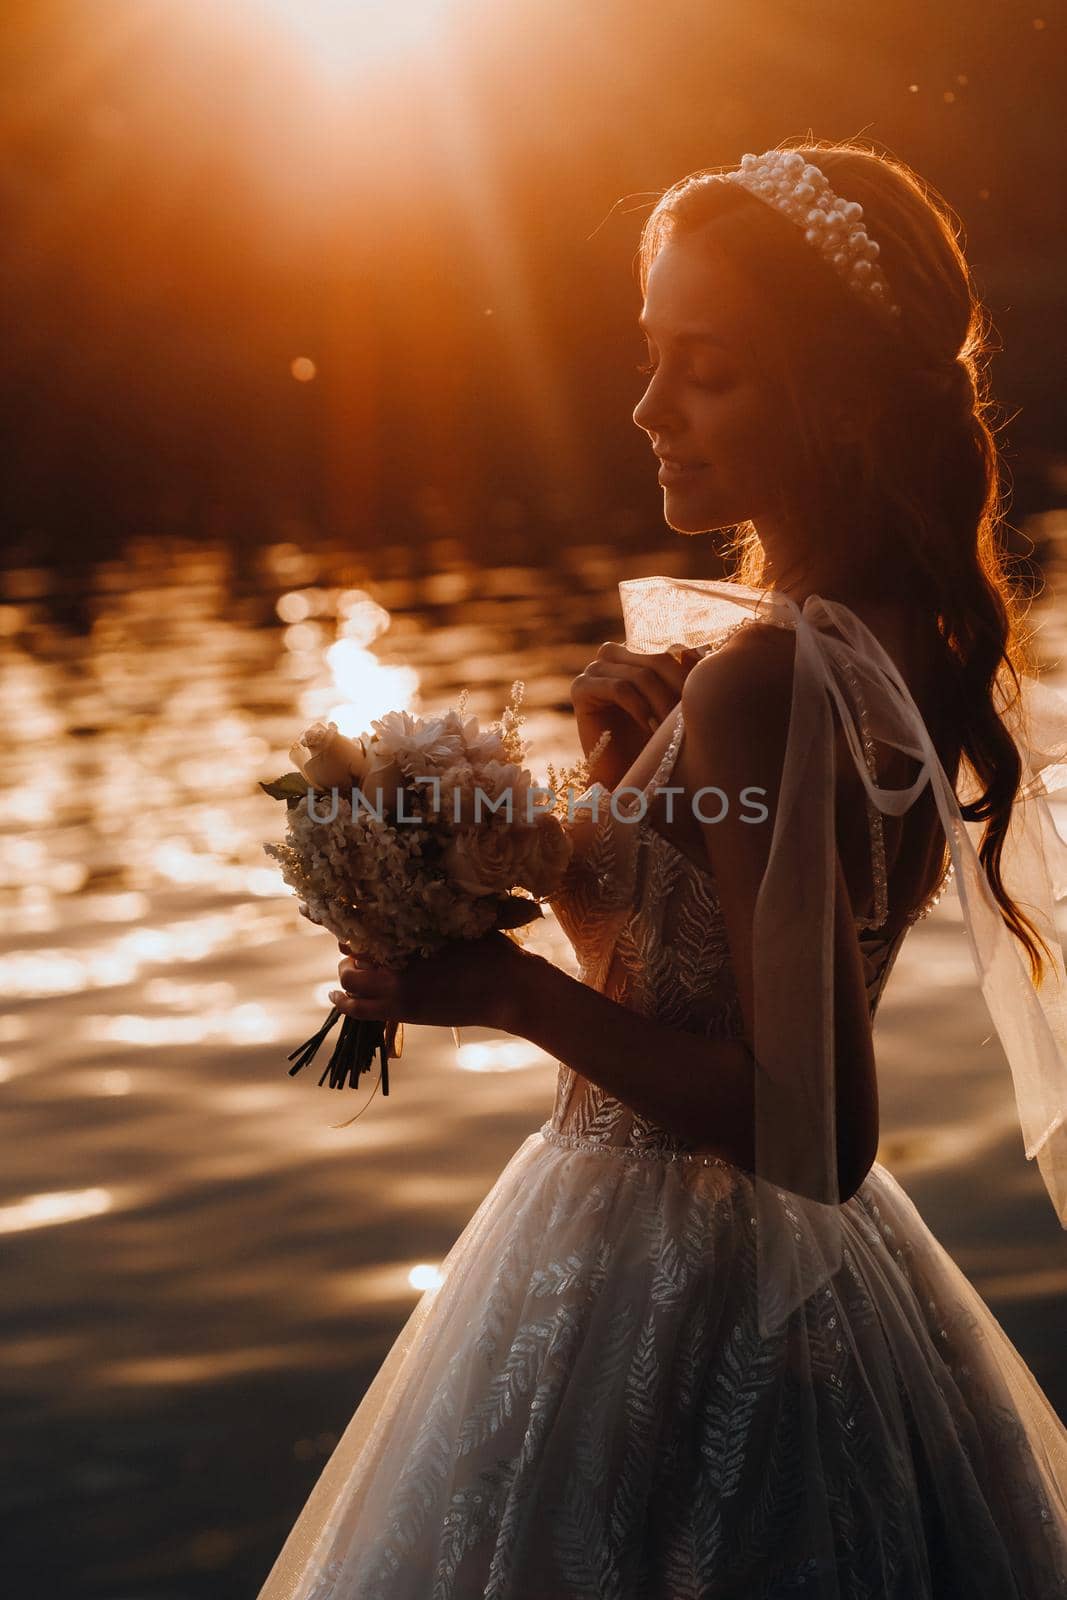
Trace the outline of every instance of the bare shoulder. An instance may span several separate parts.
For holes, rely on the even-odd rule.
[[[792,697],[796,635],[792,629],[757,621],[738,629],[721,648],[698,662],[685,680],[682,693],[683,717],[689,735],[713,734],[717,742],[733,732],[749,737],[759,737],[761,730],[771,733],[782,717],[787,721]]]

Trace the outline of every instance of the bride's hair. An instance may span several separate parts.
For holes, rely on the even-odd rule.
[[[1021,758],[1002,715],[1019,697],[1019,673],[1036,670],[1022,592],[1013,585],[1001,539],[1006,508],[988,370],[993,324],[976,290],[961,244],[962,224],[942,196],[898,158],[851,140],[782,143],[818,166],[838,194],[863,206],[863,218],[901,314],[891,322],[864,294],[851,291],[793,223],[737,184],[707,181],[729,168],[701,168],[661,195],[644,224],[638,256],[642,294],[656,253],[671,238],[708,232],[717,247],[739,264],[769,310],[757,333],[756,357],[786,398],[788,422],[800,446],[800,483],[790,484],[821,544],[846,552],[862,531],[865,565],[886,590],[917,595],[936,621],[953,668],[947,712],[977,782],[977,798],[960,808],[965,819],[986,822],[978,852],[1005,922],[1028,951],[1032,982],[1040,987],[1049,946],[1003,887],[999,863],[1021,780]],[[739,524],[727,552],[732,580],[764,588],[765,555],[753,522]]]

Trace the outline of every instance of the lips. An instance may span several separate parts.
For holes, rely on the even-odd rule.
[[[691,463],[681,461],[674,457],[664,456],[659,458],[661,463],[659,470],[658,477],[661,483],[678,481],[696,474],[706,469],[707,464],[696,462]]]

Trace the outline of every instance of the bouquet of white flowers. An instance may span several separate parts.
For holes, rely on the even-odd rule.
[[[287,806],[286,841],[264,846],[302,902],[305,916],[329,930],[354,953],[399,970],[415,957],[433,955],[447,940],[480,938],[495,928],[513,934],[543,914],[539,902],[557,890],[570,859],[571,841],[561,822],[564,801],[551,765],[552,788],[535,784],[523,764],[527,748],[520,737],[522,682],[515,682],[502,720],[483,731],[476,717],[465,718],[466,689],[456,710],[422,719],[400,710],[371,721],[372,732],[348,739],[333,722],[312,724],[289,752],[296,769],[260,787]],[[402,1024],[345,1017],[334,1050],[319,1082],[354,1087],[380,1051],[382,1094],[388,1095],[388,1059],[402,1053]],[[307,1064],[342,1013],[335,1006],[319,1031],[289,1055],[291,1076]]]

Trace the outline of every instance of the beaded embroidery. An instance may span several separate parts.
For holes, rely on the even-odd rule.
[[[856,919],[857,929],[873,929],[882,927],[888,916],[888,894],[884,834],[881,811],[868,794],[866,799],[872,855],[872,871],[874,886],[874,911],[870,916]],[[869,774],[873,782],[878,783],[878,776],[874,741],[870,731],[869,715],[860,691],[858,678],[850,662],[846,662],[846,672],[859,710],[863,753]]]
[[[630,1158],[668,1162],[682,1162],[730,1169],[734,1165],[723,1158],[682,1149],[639,1148],[632,1145],[613,1145],[564,1132],[552,1125],[551,1121],[546,1121],[540,1129],[541,1134],[547,1141],[564,1148],[598,1154],[608,1154],[621,1158]]]
[[[874,910],[870,917],[856,918],[857,929],[877,929],[883,926],[888,916],[888,886],[882,813],[868,794],[866,798],[872,849],[872,871],[875,894]],[[873,783],[878,781],[875,742],[870,731],[869,714],[861,692],[857,676],[851,664],[846,662],[846,671],[860,715],[861,739],[866,764]],[[954,873],[954,863],[950,860],[948,866],[930,897],[911,912],[905,920],[905,927],[928,916],[943,896]]]

